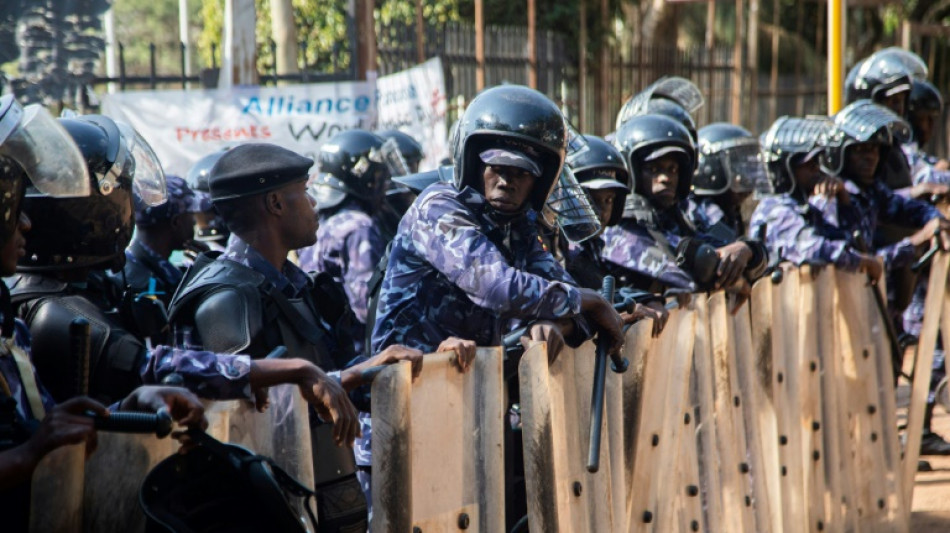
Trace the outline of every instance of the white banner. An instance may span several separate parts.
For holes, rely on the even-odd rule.
[[[102,114],[130,123],[151,144],[168,174],[184,176],[193,163],[205,155],[225,147],[247,142],[271,142],[315,159],[321,144],[340,131],[354,128],[373,129],[399,129],[413,136],[424,146],[426,157],[421,166],[422,170],[434,168],[446,154],[446,101],[441,63],[437,58],[416,67],[374,81],[292,85],[283,87],[237,87],[230,90],[193,90],[133,91],[104,95],[102,99]],[[376,128],[378,111],[381,128]]]
[[[344,82],[338,83],[297,85],[282,87],[243,87],[229,90],[123,92],[103,97],[102,112],[110,117],[130,123],[152,146],[162,163],[166,173],[184,176],[192,164],[205,155],[221,148],[247,142],[270,142],[313,158],[323,142],[340,131],[353,128],[371,128],[375,120],[375,98],[371,84],[367,82]]]
[[[430,170],[436,168],[441,160],[449,155],[448,151],[446,118],[447,102],[442,65],[440,59],[436,57],[417,66],[388,76],[377,79],[378,111],[378,130],[396,129],[410,135],[422,144],[425,157],[420,165],[420,170]]]

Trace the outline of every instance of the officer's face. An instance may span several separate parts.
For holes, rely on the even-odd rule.
[[[888,108],[900,117],[904,116],[906,106],[906,102],[909,92],[905,91],[880,98],[879,104]]]
[[[516,167],[485,165],[483,176],[484,196],[491,206],[498,211],[504,213],[514,213],[519,211],[528,199],[532,190],[536,179],[534,175],[527,171]]]
[[[287,216],[283,218],[284,222],[283,227],[287,242],[287,248],[295,249],[313,245],[316,241],[316,232],[318,224],[315,199],[309,194],[305,181],[298,181],[287,185],[277,190],[285,207]]]
[[[594,190],[588,189],[587,192],[598,214],[599,219],[602,225],[606,227],[614,208],[614,204],[617,200],[617,189],[600,189]]]
[[[819,158],[817,157],[812,157],[809,161],[792,166],[797,187],[807,195],[810,195],[814,187],[821,175],[821,171]]]
[[[24,234],[31,229],[31,222],[25,213],[21,212],[19,216],[19,221],[15,228],[13,236],[9,239],[0,251],[0,275],[5,276],[10,276],[15,274],[18,260],[26,255],[25,245],[26,241]]]
[[[651,201],[660,207],[666,208],[675,204],[677,200],[676,196],[679,173],[679,160],[672,154],[667,154],[655,160],[644,162],[641,169],[641,177],[649,192]]]
[[[873,184],[877,168],[880,158],[880,145],[876,143],[860,143],[849,146],[846,150],[846,165],[845,172],[847,176],[859,184],[865,186]]]
[[[920,110],[911,112],[910,117],[912,123],[917,137],[916,141],[921,148],[928,143],[932,135],[935,123],[939,116],[939,112],[930,110]]]

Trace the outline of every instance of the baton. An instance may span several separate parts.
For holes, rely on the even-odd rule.
[[[937,244],[930,247],[927,252],[911,266],[911,271],[916,273],[929,263],[941,247],[938,240]],[[934,237],[939,239],[940,232],[939,228],[934,230]]]
[[[85,318],[77,317],[70,322],[69,329],[69,335],[70,349],[75,370],[74,381],[74,389],[77,395],[82,396],[88,395],[89,391],[90,340],[90,324]]]
[[[587,468],[589,472],[594,473],[599,470],[599,461],[605,392],[606,366],[608,357],[606,340],[603,336],[599,335],[596,349],[595,364],[591,401],[590,432],[589,450]],[[615,289],[615,279],[609,275],[604,278],[601,293],[605,300],[612,303]],[[628,367],[628,361],[617,354],[609,354],[612,360],[611,369],[616,373],[624,373]]]
[[[875,303],[885,327],[885,331],[891,350],[892,360],[892,364],[895,380],[903,374],[903,357],[897,337],[893,322],[891,319],[887,310],[887,304],[883,296],[878,288],[878,284],[869,277],[869,286],[874,296]],[[864,253],[869,253],[869,249],[863,236],[858,229],[853,232],[853,241],[858,250]],[[908,379],[911,377],[905,375]]]
[[[155,413],[129,412],[118,412],[112,413],[108,416],[101,416],[89,414],[94,420],[94,426],[97,430],[109,432],[149,434],[153,433],[159,438],[163,438],[171,433],[172,427],[172,419],[166,408],[162,408]]]

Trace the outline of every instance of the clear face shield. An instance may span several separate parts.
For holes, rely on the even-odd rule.
[[[389,169],[391,177],[405,176],[412,173],[408,164],[399,149],[397,141],[391,137],[385,141],[379,149],[379,153],[381,158]]]
[[[929,68],[919,56],[905,49],[897,47],[889,47],[872,54],[868,60],[873,63],[869,68],[882,70],[893,75],[894,72],[902,71],[914,79],[925,80],[929,77]]]
[[[163,204],[167,199],[166,182],[164,173],[158,157],[141,135],[128,124],[116,121],[116,124],[120,132],[121,146],[115,162],[112,167],[106,175],[99,177],[99,189],[105,195],[109,194],[118,184],[118,178],[123,175],[131,178],[134,192],[146,205],[153,206]]]
[[[56,197],[86,197],[91,193],[90,176],[87,163],[77,145],[63,127],[43,107],[34,104],[22,107],[10,96],[0,97],[0,155],[16,162],[39,193]]]
[[[615,127],[618,131],[621,125],[632,117],[645,113],[649,101],[653,98],[664,98],[672,101],[684,109],[691,115],[704,105],[704,98],[701,91],[693,82],[685,78],[673,76],[661,78],[639,93],[630,98],[623,106],[617,118]]]
[[[726,175],[731,177],[730,190],[736,193],[741,194],[753,192],[767,180],[766,170],[762,159],[760,145],[755,139],[737,139],[735,143],[722,147],[719,153],[720,160]]]
[[[572,165],[581,155],[590,150],[589,144],[586,138],[581,134],[566,120],[565,120],[568,136],[568,143],[565,162],[566,165]]]
[[[599,218],[586,193],[579,183],[571,170],[565,165],[562,169],[557,184],[547,201],[541,213],[545,223],[550,227],[560,229],[569,241],[576,244],[584,241],[600,233],[602,228]]]

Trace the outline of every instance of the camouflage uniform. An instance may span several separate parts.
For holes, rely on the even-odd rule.
[[[885,268],[891,270],[909,265],[916,259],[915,250],[909,239],[905,238],[895,243],[881,246],[874,239],[875,231],[881,223],[892,223],[907,227],[922,227],[930,220],[939,216],[939,212],[932,205],[898,195],[878,180],[870,187],[863,189],[850,180],[845,180],[845,188],[851,195],[851,201],[855,211],[856,220],[840,219],[841,227],[849,232],[859,231],[866,243],[874,243],[875,254],[884,260]]]
[[[458,191],[450,184],[436,184],[426,189],[413,204],[402,220],[393,243],[386,275],[383,282],[372,340],[374,352],[393,344],[401,344],[427,352],[433,352],[450,335],[470,339],[482,346],[497,345],[513,319],[538,320],[575,319],[575,334],[566,342],[576,346],[589,336],[587,325],[580,316],[581,296],[572,279],[539,242],[533,211],[500,224],[492,220],[487,200],[470,186]]]
[[[711,197],[699,197],[691,196],[686,200],[684,212],[687,220],[698,228],[704,225],[712,225],[721,221],[725,218],[725,214],[721,207],[715,203]]]
[[[0,375],[6,387],[0,388],[0,396],[8,395],[16,401],[16,416],[25,421],[39,421],[42,417],[32,411],[19,369],[14,357],[4,350],[0,355]],[[27,354],[31,353],[31,340],[27,325],[19,319],[15,319],[15,326],[12,342]],[[56,403],[54,399],[40,381],[34,370],[33,372],[42,404],[46,412],[52,410]]]
[[[767,196],[760,200],[750,220],[750,235],[759,235],[764,225],[766,245],[770,254],[799,266],[805,264],[831,264],[848,271],[857,271],[860,265],[860,256],[851,246],[850,237],[846,231],[838,226],[838,204],[825,197],[814,196],[807,202],[802,202],[797,198],[787,194]]]
[[[617,225],[606,228],[603,234],[604,244],[602,255],[607,272],[617,278],[619,286],[629,286],[650,292],[661,292],[669,288],[691,291],[697,290],[691,276],[676,265],[675,258],[668,242],[657,241],[663,236],[650,231],[632,219],[624,219]]]
[[[138,239],[134,239],[125,252],[126,257],[125,276],[134,297],[143,295],[156,296],[167,306],[183,276],[183,272],[176,267],[165,257],[151,249],[148,245]]]
[[[380,232],[378,222],[363,210],[356,200],[349,200],[339,209],[328,216],[321,215],[316,244],[298,251],[300,267],[305,271],[325,272],[333,277],[344,289],[356,319],[353,323],[352,335],[357,353],[362,353],[366,326],[368,298],[368,282],[385,250],[386,243]]]

